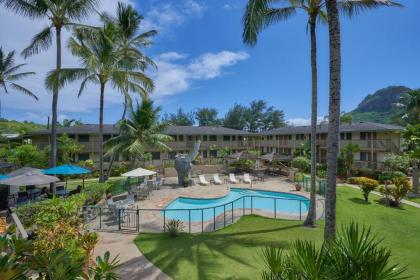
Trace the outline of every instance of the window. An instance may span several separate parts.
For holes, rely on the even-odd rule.
[[[244,139],[244,137],[242,136],[238,136],[238,141],[243,141]]]
[[[223,135],[223,141],[230,141],[230,136],[228,135]]]
[[[188,141],[192,141],[193,139],[193,137],[189,135],[188,137]]]
[[[346,139],[348,140],[352,140],[352,133],[346,133]]]
[[[340,140],[345,140],[344,133],[340,133]]]
[[[174,160],[176,156],[176,151],[170,151],[168,154],[169,159]]]
[[[177,135],[170,135],[171,138],[172,136],[173,141],[177,141]]]
[[[367,161],[368,160],[368,156],[367,152],[360,152],[360,160],[363,161]]]
[[[90,156],[89,153],[80,153],[78,156],[78,160],[80,161],[84,161],[89,160]]]
[[[183,140],[184,142],[184,136],[182,135],[178,135],[178,141],[182,142]]]
[[[216,158],[217,156],[217,150],[210,150],[210,157]]]
[[[305,139],[305,135],[303,134],[296,134],[296,140],[304,140]]]
[[[231,140],[234,141],[236,141],[236,136],[231,136]]]
[[[75,135],[73,134],[69,134],[68,137],[72,139],[75,139]]]
[[[160,152],[153,152],[151,153],[152,155],[152,160],[160,160],[160,155],[161,157]]]
[[[210,135],[209,138],[210,141],[217,141],[217,135]]]
[[[103,141],[105,142],[111,139],[112,137],[112,135],[103,135]]]
[[[203,141],[208,141],[208,136],[206,135],[201,136],[203,137]]]
[[[204,152],[203,150],[203,158],[208,158],[208,153],[206,149]]]
[[[367,133],[365,132],[360,132],[360,140],[366,140],[367,138]]]
[[[81,134],[79,135],[78,136],[78,142],[89,142],[90,140],[90,135],[85,134]]]

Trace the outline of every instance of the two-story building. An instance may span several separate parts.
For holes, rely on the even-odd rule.
[[[158,165],[162,164],[164,160],[171,160],[179,153],[188,153],[193,147],[196,141],[201,140],[200,154],[204,158],[213,158],[218,157],[218,149],[228,146],[233,153],[251,148],[259,149],[262,154],[276,152],[287,156],[291,159],[293,154],[299,153],[310,140],[310,126],[285,127],[257,134],[223,127],[170,126],[165,129],[164,133],[171,136],[174,140],[167,144],[173,150],[169,152],[163,152],[150,148],[146,150],[152,154],[153,164]],[[385,155],[392,153],[400,153],[402,144],[400,134],[403,128],[399,126],[365,122],[366,123],[340,124],[340,148],[350,143],[357,144],[361,151],[355,154],[355,163],[360,167],[380,168]],[[57,131],[58,135],[67,134],[83,146],[83,151],[74,156],[76,161],[91,159],[95,161],[99,159],[98,151],[99,151],[98,125],[86,124],[86,125],[67,127],[59,127]],[[327,140],[328,124],[318,125],[317,144],[318,162],[326,163],[327,151]],[[38,130],[23,136],[39,148],[43,148],[50,144],[50,130]],[[104,141],[118,134],[118,128],[113,125],[104,125]],[[124,160],[120,155],[117,160]]]

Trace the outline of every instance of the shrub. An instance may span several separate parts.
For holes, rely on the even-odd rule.
[[[388,204],[389,205],[393,207],[397,207],[399,206],[401,201],[407,194],[412,188],[411,184],[408,178],[406,177],[397,177],[392,180],[393,185],[386,185],[381,188],[380,191],[385,197],[385,200]]]
[[[399,171],[390,172],[386,171],[387,172],[382,172],[378,175],[378,179],[379,181],[384,183],[386,181],[390,181],[396,178],[401,177],[405,177],[405,174]]]
[[[304,174],[300,172],[296,172],[294,176],[295,182],[302,182],[303,180],[303,178]]]
[[[291,164],[292,167],[297,168],[302,172],[309,172],[311,167],[311,160],[305,157],[300,156],[292,159]]]
[[[169,220],[165,226],[166,230],[171,237],[177,237],[181,231],[182,232],[184,230],[184,226],[182,221],[178,220]]]
[[[384,167],[391,171],[394,171],[407,172],[408,169],[410,165],[410,158],[406,155],[396,155],[390,154],[385,157],[383,163]]]
[[[371,191],[375,190],[375,189],[378,185],[378,181],[375,180],[370,178],[364,177],[352,177],[348,179],[348,181],[349,183],[358,185],[360,188],[363,194],[365,201],[368,202],[368,198]]]
[[[375,173],[372,169],[365,167],[361,168],[360,168],[358,173],[359,173],[360,176],[365,177],[374,178],[375,174]]]
[[[242,160],[238,160],[230,164],[229,167],[239,169],[249,169],[253,167],[254,166],[254,162],[252,160],[240,159]]]
[[[121,176],[121,174],[128,172],[130,168],[128,163],[121,163],[119,164],[114,164],[111,171],[111,176]]]

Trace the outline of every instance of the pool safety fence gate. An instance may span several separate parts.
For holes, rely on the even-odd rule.
[[[248,215],[256,215],[278,219],[297,220],[305,220],[309,206],[309,199],[279,198],[248,195],[218,206],[190,209],[158,209],[124,208],[120,209],[96,206],[87,206],[83,207],[82,211],[84,223],[88,229],[102,231],[124,231],[147,232],[163,232],[167,230],[165,226],[171,220],[178,220],[182,221],[184,231],[190,233],[211,232],[223,228],[236,222],[243,216]],[[324,214],[324,199],[320,198],[316,200],[317,219],[323,218]],[[285,206],[288,211],[284,212]]]
[[[317,177],[316,182],[316,192],[321,195],[325,195],[326,185],[327,187],[327,181],[324,179],[318,179]],[[298,183],[302,184],[304,190],[308,192],[310,192],[310,181],[311,177],[306,175],[302,175],[301,178],[301,180],[297,180],[297,184]]]

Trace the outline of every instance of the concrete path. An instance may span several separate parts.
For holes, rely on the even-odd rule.
[[[403,199],[404,200],[401,200],[402,203],[418,208],[420,208],[420,204],[418,203]],[[342,184],[342,185],[353,188],[357,189],[361,189],[359,187],[354,185],[348,184]],[[383,196],[380,192],[374,191],[370,192],[374,194],[382,197]]]
[[[118,255],[119,265],[116,271],[119,275],[121,280],[136,280],[140,279],[145,280],[170,280],[171,278],[164,273],[145,258],[135,245],[134,240],[137,234],[123,234],[119,232],[98,232],[99,240],[94,252],[94,256],[103,256],[106,251],[110,251],[112,258]]]

